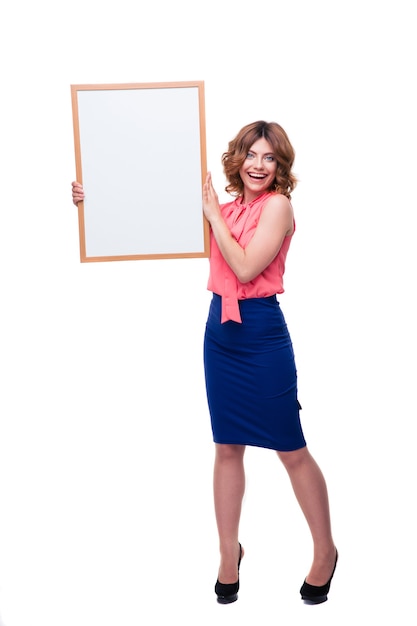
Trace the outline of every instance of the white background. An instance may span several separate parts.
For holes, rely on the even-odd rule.
[[[0,620],[6,626],[152,626],[173,621],[183,624],[321,624],[415,623],[415,374],[415,175],[416,165],[415,26],[412,1],[358,0],[229,1],[203,4],[186,0],[112,3],[89,0],[65,2],[3,3],[0,19],[0,49],[2,61],[0,136],[1,164],[1,223]],[[213,589],[219,562],[211,492],[213,449],[203,381],[202,343],[208,303],[206,259],[80,264],[77,213],[71,202],[71,182],[75,176],[70,84],[176,81],[205,80],[208,165],[221,198],[225,199],[220,156],[242,125],[258,119],[276,120],[285,127],[297,152],[295,171],[301,181],[293,196],[298,228],[288,259],[285,295],[280,299],[293,339],[298,368],[303,424],[310,448],[327,477],[340,560],[328,603],[317,607],[303,606],[298,591],[311,562],[311,540],[287,479],[273,452],[249,448],[246,454],[248,481],[240,535],[247,554],[242,564],[240,601],[227,607],[217,605]],[[157,167],[163,184],[166,164],[162,145]]]

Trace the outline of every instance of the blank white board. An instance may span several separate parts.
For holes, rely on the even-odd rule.
[[[81,262],[183,257],[209,257],[209,227],[202,210],[202,187],[206,174],[206,151],[204,97],[204,82],[193,82],[98,85],[71,85],[76,168],[76,179],[84,185],[85,200],[78,205]]]

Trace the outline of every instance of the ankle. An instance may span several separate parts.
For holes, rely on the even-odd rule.
[[[227,542],[220,544],[219,551],[221,560],[227,562],[230,560],[236,563],[239,558],[240,554],[241,547],[239,541],[233,541],[231,542]]]
[[[237,546],[233,546],[233,550],[229,545],[226,550],[221,551],[221,557],[218,578],[219,581],[227,584],[235,582],[238,579],[240,563],[244,553],[243,549],[240,543],[238,542]]]

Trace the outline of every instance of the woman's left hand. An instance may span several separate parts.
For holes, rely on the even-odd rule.
[[[204,215],[211,224],[216,219],[221,217],[220,204],[219,206],[218,196],[213,186],[212,182],[211,173],[207,172],[206,180],[203,186],[203,207]]]

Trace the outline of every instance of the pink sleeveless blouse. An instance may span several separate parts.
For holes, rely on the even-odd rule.
[[[293,236],[286,236],[276,257],[257,277],[246,283],[241,283],[223,258],[213,235],[211,233],[210,270],[207,290],[222,296],[222,310],[221,323],[231,320],[240,323],[242,322],[238,303],[240,299],[267,297],[275,294],[284,292],[283,281],[287,253]],[[243,248],[247,246],[255,231],[265,204],[273,194],[270,192],[266,192],[248,204],[243,205],[241,196],[233,201],[221,205],[222,215],[233,236]]]

